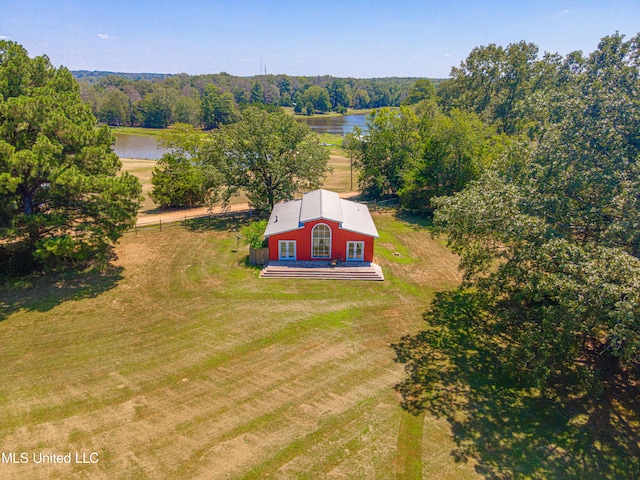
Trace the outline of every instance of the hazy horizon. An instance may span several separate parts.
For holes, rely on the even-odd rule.
[[[264,76],[264,74],[247,75],[234,75],[227,72],[211,72],[196,74],[189,74],[185,72],[174,73],[154,72],[118,72],[106,70],[90,70],[82,69],[80,70],[69,70],[74,74],[86,72],[90,74],[107,74],[122,75],[141,76],[145,75],[156,76],[174,76],[186,74],[192,76],[226,74],[241,78],[251,78],[260,76]],[[449,77],[428,77],[410,76],[402,77],[394,75],[383,77],[356,77],[352,76],[344,77],[329,74],[321,75],[293,75],[285,72],[279,73],[267,73],[267,76],[273,76],[284,75],[292,77],[321,77],[344,78],[352,78],[360,80],[382,79],[387,78],[414,79],[422,79],[426,78],[432,80],[443,80]]]

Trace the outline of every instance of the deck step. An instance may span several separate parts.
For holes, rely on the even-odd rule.
[[[260,278],[281,278],[286,279],[297,278],[301,279],[338,280],[384,281],[384,277],[382,270],[378,265],[372,263],[361,266],[352,266],[320,267],[316,265],[302,265],[298,263],[293,263],[289,264],[282,262],[278,262],[264,267],[260,274]]]

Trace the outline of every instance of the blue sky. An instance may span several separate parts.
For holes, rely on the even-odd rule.
[[[71,69],[193,74],[227,72],[234,75],[253,76],[265,70],[272,74],[352,76],[362,78],[393,76],[447,77],[452,66],[458,66],[474,47],[493,43],[505,45],[523,40],[537,44],[540,50],[563,54],[578,50],[588,53],[595,49],[600,38],[618,31],[630,38],[640,32],[640,0],[579,1],[545,0],[512,1],[430,0],[393,1],[359,0],[287,1],[121,0],[2,0],[0,4],[0,38],[13,40],[23,45],[32,56],[47,54],[55,66],[63,65]]]

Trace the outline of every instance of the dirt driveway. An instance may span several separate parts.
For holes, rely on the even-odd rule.
[[[240,213],[249,211],[249,207],[247,203],[233,204],[223,210],[220,206],[216,206],[211,210],[207,207],[184,208],[178,209],[170,209],[156,213],[139,212],[137,219],[136,226],[139,227],[162,223],[176,222],[187,219],[205,217],[209,215],[219,215],[223,213]],[[361,193],[357,191],[348,192],[340,193],[340,198],[351,198]]]

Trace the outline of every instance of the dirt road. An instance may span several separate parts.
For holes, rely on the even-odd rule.
[[[247,203],[231,205],[224,211],[219,205],[210,210],[208,207],[202,207],[175,209],[170,209],[156,213],[151,213],[139,212],[136,224],[139,227],[157,224],[161,221],[164,223],[175,222],[187,219],[205,217],[209,215],[219,215],[223,213],[236,212],[249,212],[249,207]],[[340,193],[340,198],[351,198],[361,193],[357,191],[348,192]]]

